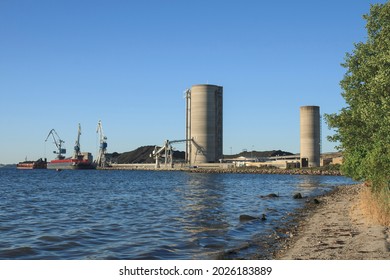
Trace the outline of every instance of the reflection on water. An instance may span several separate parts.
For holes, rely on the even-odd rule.
[[[191,240],[196,240],[196,247],[211,248],[224,248],[226,245],[225,237],[229,227],[225,213],[223,201],[223,196],[225,192],[225,187],[223,182],[218,181],[218,177],[214,174],[189,174],[188,179],[185,186],[177,190],[179,196],[181,209],[183,213],[182,228],[191,235]]]
[[[244,247],[252,240],[273,232],[277,224],[283,221],[287,214],[304,205],[304,201],[292,200],[293,193],[300,192],[305,196],[313,196],[327,191],[336,185],[352,183],[348,179],[341,177],[243,174],[209,174],[173,172],[123,171],[105,171],[87,170],[79,172],[69,171],[57,172],[50,170],[10,170],[0,169],[0,185],[2,196],[0,203],[0,259],[210,259],[221,253]],[[256,220],[244,223],[239,221],[239,216],[245,214],[260,217],[263,213],[267,215],[267,221]],[[275,192],[280,196],[275,199],[261,199],[260,196]]]
[[[300,176],[299,181],[299,187],[306,188],[312,188],[321,187],[321,177],[319,176]]]

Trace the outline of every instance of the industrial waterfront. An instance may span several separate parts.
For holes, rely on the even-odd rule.
[[[330,191],[337,185],[350,184],[351,180],[341,176],[305,176],[242,174],[211,174],[182,172],[124,171],[115,170],[105,171],[90,170],[53,172],[49,170],[24,171],[13,169],[0,169],[2,181],[2,190],[3,198],[0,202],[1,215],[0,238],[0,259],[195,259],[240,258],[268,257],[266,247],[275,245],[278,237],[289,233],[280,231],[294,211],[306,205],[313,196]],[[267,220],[240,221],[240,215],[249,215],[257,217],[266,214]],[[275,192],[280,197],[267,199],[260,196]],[[305,199],[293,199],[293,194],[300,192]]]
[[[267,156],[257,156],[253,150],[250,156],[227,157],[223,155],[223,86],[204,84],[193,86],[186,91],[186,115],[185,138],[164,140],[162,145],[144,147],[139,150],[144,157],[137,162],[118,163],[113,155],[107,153],[109,138],[103,133],[102,122],[98,121],[99,151],[94,162],[91,153],[83,151],[80,144],[81,127],[79,123],[73,155],[65,158],[64,141],[55,130],[51,129],[46,139],[52,138],[56,148],[56,158],[47,163],[47,168],[63,172],[53,172],[44,168],[31,171],[4,168],[0,169],[4,198],[0,203],[1,220],[0,233],[0,259],[253,259],[270,259],[281,239],[289,237],[287,226],[298,209],[304,208],[314,197],[328,192],[340,185],[348,185],[354,182],[343,176],[335,169],[321,170],[317,168],[326,164],[335,164],[334,157],[327,161],[325,155],[321,155],[320,106],[301,106],[300,111],[300,155],[281,151],[273,151]],[[180,160],[174,157],[174,144],[185,143],[184,157]],[[24,169],[32,163],[26,163],[18,165]]]
[[[102,122],[99,120],[96,132],[99,133],[99,150],[95,160],[90,152],[82,152],[80,146],[81,124],[78,125],[78,132],[72,157],[65,157],[66,151],[63,147],[64,142],[53,127],[47,136],[45,142],[52,136],[55,147],[56,158],[48,163],[45,157],[43,166],[31,161],[20,162],[16,168],[25,169],[45,168],[52,169],[93,169],[97,168],[104,169],[112,167],[116,169],[142,169],[146,170],[163,168],[181,170],[196,167],[200,167],[206,170],[215,169],[231,170],[235,167],[274,167],[282,169],[317,167],[332,164],[338,164],[342,162],[342,155],[335,162],[333,158],[326,160],[321,154],[321,115],[319,106],[300,106],[300,154],[293,154],[284,152],[267,157],[233,158],[225,156],[223,152],[223,87],[210,84],[195,85],[185,91],[185,122],[185,139],[165,139],[161,146],[157,145],[148,153],[147,157],[154,158],[155,162],[154,166],[147,165],[145,157],[139,162],[132,160],[121,164],[112,160],[112,155],[107,156],[107,137],[103,131]],[[184,159],[177,161],[174,157],[174,144],[185,143]]]

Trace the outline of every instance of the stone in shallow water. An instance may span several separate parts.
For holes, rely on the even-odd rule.
[[[293,198],[296,199],[302,199],[303,197],[301,193],[297,193],[295,194],[294,194]]]
[[[240,215],[239,220],[242,222],[250,221],[258,219],[257,217],[252,216],[244,214],[242,215]]]

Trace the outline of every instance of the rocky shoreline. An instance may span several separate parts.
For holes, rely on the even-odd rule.
[[[205,167],[193,168],[186,167],[162,168],[155,169],[153,165],[119,165],[111,167],[99,168],[106,170],[128,170],[135,171],[133,170],[146,171],[179,171],[193,173],[218,174],[259,174],[292,175],[302,175],[337,176],[343,176],[343,174],[338,170],[327,169],[319,168],[287,169],[271,168],[250,168],[246,167],[242,168],[241,167],[231,168],[220,168],[216,167],[210,168]]]
[[[295,195],[290,199],[304,199],[305,203],[303,207],[295,210],[292,212],[286,213],[286,216],[276,223],[274,229],[261,235],[258,235],[241,246],[240,247],[217,254],[214,258],[227,260],[270,260],[277,259],[283,251],[284,252],[291,245],[294,239],[302,229],[303,225],[302,222],[307,219],[316,208],[321,204],[323,199],[328,196],[337,191],[337,188],[327,193],[319,196],[309,198],[297,197]],[[270,194],[262,198],[271,197],[274,194]]]
[[[288,215],[276,225],[274,231],[262,236],[257,237],[238,248],[223,252],[214,257],[217,259],[244,260],[361,260],[390,260],[390,226],[381,226],[373,223],[363,214],[359,206],[360,193],[364,187],[362,183],[357,185],[340,186],[323,195],[312,198],[306,200],[305,206]]]

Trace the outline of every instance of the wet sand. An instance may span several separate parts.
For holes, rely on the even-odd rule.
[[[290,237],[282,241],[281,248],[274,256],[275,259],[290,260],[383,260],[390,259],[390,231],[389,227],[381,226],[374,223],[365,217],[359,205],[360,193],[364,187],[362,184],[339,187],[331,193],[318,198],[319,203],[306,208],[297,216],[302,218],[295,227],[289,233]]]

